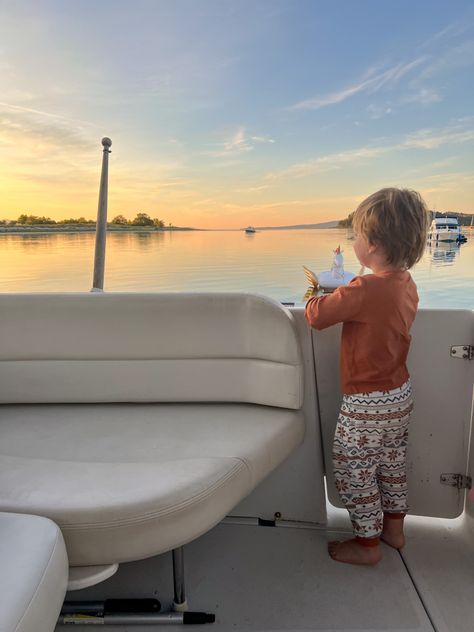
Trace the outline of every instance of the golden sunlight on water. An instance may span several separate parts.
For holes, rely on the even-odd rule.
[[[360,267],[352,250],[350,233],[344,229],[263,231],[250,235],[237,231],[181,232],[108,234],[104,289],[111,291],[246,291],[264,294],[282,301],[301,303],[306,287],[302,266],[306,265],[316,272],[329,269],[332,261],[332,251],[339,243],[344,251],[346,270],[358,273]],[[91,288],[95,234],[44,234],[40,235],[0,235],[0,292],[87,291]],[[473,308],[474,299],[474,235],[463,245],[448,244],[426,249],[423,260],[411,271],[418,285],[421,307]]]

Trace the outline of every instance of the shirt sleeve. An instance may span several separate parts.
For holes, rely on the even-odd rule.
[[[339,287],[332,293],[324,296],[311,298],[307,303],[305,309],[305,318],[310,325],[318,330],[324,329],[336,323],[357,320],[360,315],[363,303],[363,291],[364,285],[361,277],[357,276],[348,285]]]

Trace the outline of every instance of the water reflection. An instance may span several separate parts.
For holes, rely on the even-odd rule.
[[[124,248],[142,252],[147,252],[153,249],[154,250],[162,246],[165,235],[157,232],[151,233],[111,233],[107,236],[107,240],[111,247],[111,249]]]
[[[436,266],[447,266],[453,265],[456,258],[459,255],[461,244],[454,242],[440,242],[435,245],[428,244],[427,249],[432,262]]]
[[[263,294],[278,300],[300,304],[307,285],[301,266],[306,265],[316,273],[330,269],[334,250],[339,244],[344,251],[345,270],[358,274],[360,266],[353,251],[352,234],[345,229],[298,230],[264,231],[248,235],[238,231],[211,231],[151,233],[110,233],[107,237],[107,251],[105,271],[105,289],[111,291],[159,291],[163,292],[186,291],[242,291]],[[0,292],[63,291],[90,291],[94,250],[94,233],[75,234],[0,235]],[[474,302],[474,236],[460,246],[454,243],[427,247],[424,257],[411,271],[418,287],[421,307],[460,307],[472,309]]]
[[[44,234],[37,234],[33,235],[2,235],[2,247],[16,249],[18,248],[23,249],[35,249],[48,250],[52,248],[54,243],[57,239],[58,235]]]
[[[147,233],[137,233],[133,235],[137,244],[136,244],[138,248],[145,252],[151,250],[152,246],[157,244],[157,240],[152,240],[152,235]]]
[[[90,243],[91,235],[79,234],[56,234],[41,233],[37,234],[2,235],[0,244],[2,248],[9,248],[15,251],[19,250],[37,250],[42,253],[65,249],[70,247],[77,248]]]

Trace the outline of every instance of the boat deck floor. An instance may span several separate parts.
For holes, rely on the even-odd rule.
[[[402,554],[384,544],[382,561],[375,567],[362,567],[334,562],[327,554],[327,540],[346,538],[350,530],[345,512],[333,511],[329,529],[308,525],[285,525],[277,528],[258,526],[249,519],[228,519],[200,538],[185,547],[186,591],[190,609],[215,613],[216,623],[199,628],[217,632],[235,630],[307,630],[339,632],[365,631],[458,632],[471,631],[474,611],[473,551],[459,536],[458,521],[429,521],[412,518],[407,526],[408,542]],[[69,599],[101,599],[109,597],[158,597],[165,612],[172,604],[172,555],[167,554],[139,562],[121,565],[116,575],[98,586],[70,594]],[[107,630],[136,631],[155,629],[150,626],[107,626]]]

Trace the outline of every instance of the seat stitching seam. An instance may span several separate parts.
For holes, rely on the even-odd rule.
[[[96,528],[119,527],[126,525],[149,521],[161,517],[166,517],[167,515],[177,513],[184,510],[190,506],[204,500],[226,483],[228,479],[233,478],[237,472],[244,468],[249,470],[248,464],[244,460],[239,457],[231,457],[240,461],[232,469],[214,483],[212,487],[208,488],[199,494],[176,505],[170,506],[158,511],[143,513],[139,517],[120,520],[115,520],[99,522],[60,524],[62,531]]]

